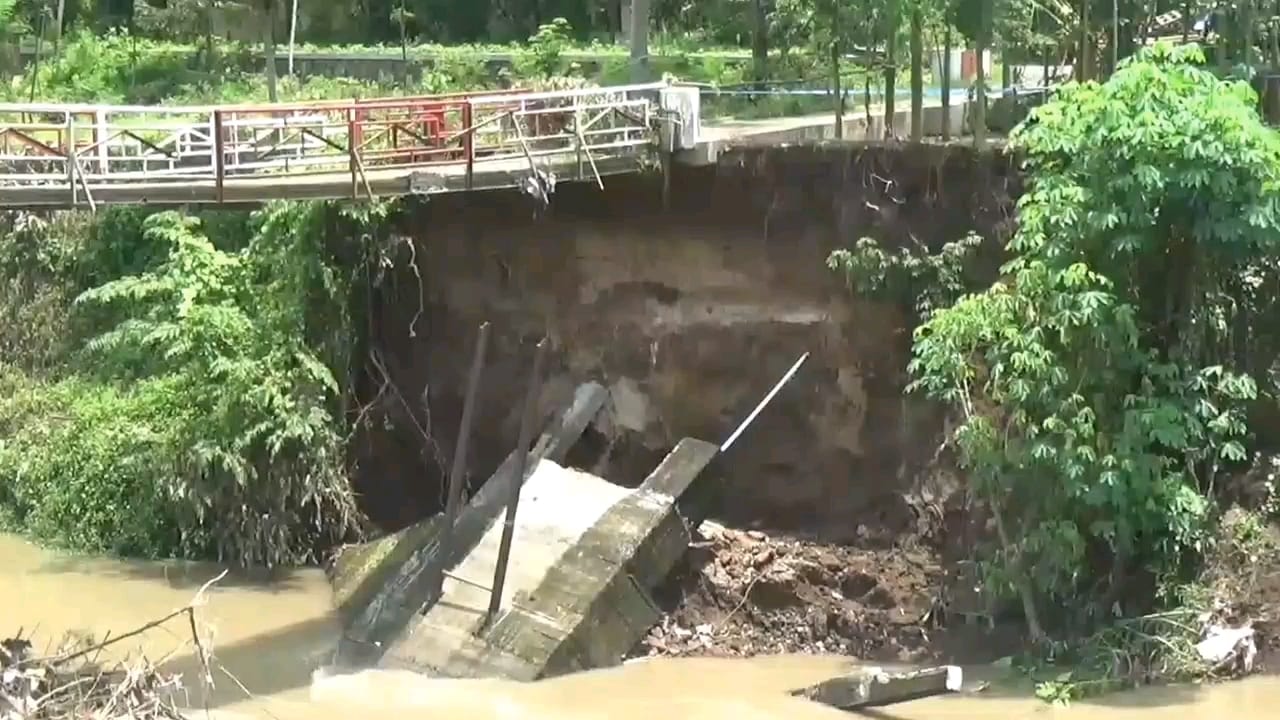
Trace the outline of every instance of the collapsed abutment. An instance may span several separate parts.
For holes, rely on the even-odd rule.
[[[579,386],[572,402],[547,427],[529,455],[529,470],[524,476],[509,565],[499,561],[507,487],[515,480],[518,465],[515,452],[464,507],[450,533],[440,515],[370,544],[347,549],[335,562],[334,585],[347,627],[338,654],[341,665],[378,665],[449,677],[501,677],[527,680],[618,663],[662,615],[651,595],[685,553],[695,528],[713,504],[715,481],[707,470],[719,454],[719,446],[689,437],[680,441],[638,488],[628,489],[558,463],[604,407],[607,391],[597,383]],[[501,596],[494,573],[505,566]]]

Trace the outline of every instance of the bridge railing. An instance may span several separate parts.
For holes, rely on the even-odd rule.
[[[631,152],[653,143],[656,119],[654,98],[664,83],[548,92],[505,92],[337,102],[173,108],[123,106],[0,104],[0,188],[45,188],[69,192],[72,200],[93,204],[93,190],[108,186],[132,184],[148,186],[197,183],[210,186],[220,202],[229,183],[339,173],[349,176],[352,195],[370,194],[370,178],[386,171],[420,167],[447,167],[470,187],[476,170],[504,163],[516,170],[558,156],[594,168],[597,159]]]

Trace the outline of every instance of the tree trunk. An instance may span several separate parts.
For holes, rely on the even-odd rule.
[[[941,92],[942,114],[941,133],[943,141],[949,141],[951,134],[951,95],[952,89],[951,80],[952,33],[949,18],[944,27],[943,52],[941,66]]]
[[[263,25],[265,52],[265,72],[269,101],[273,103],[278,102],[276,55],[276,44],[274,34],[275,8],[275,0],[263,0],[263,8],[264,12]]]
[[[630,43],[631,77],[633,83],[643,83],[649,80],[648,36],[649,32],[651,0],[632,0]]]
[[[910,41],[911,63],[911,90],[912,94],[911,109],[911,124],[910,137],[913,142],[920,142],[923,137],[923,62],[924,58],[923,27],[923,18],[921,10],[917,4],[911,11]]]
[[[1251,68],[1254,64],[1255,17],[1253,0],[1245,0],[1241,5],[1241,22],[1243,50],[1243,62],[1245,66]]]
[[[1272,70],[1280,69],[1280,24],[1272,22],[1269,35],[1270,43],[1270,57]],[[1280,15],[1280,2],[1273,1],[1272,6],[1272,17]]]
[[[886,10],[886,67],[884,73],[884,134],[886,138],[894,135],[895,127],[894,121],[896,110],[895,106],[896,92],[897,58],[897,31],[899,19],[899,13],[898,0],[891,0]]]
[[[973,130],[975,147],[981,147],[985,144],[987,132],[986,123],[986,70],[985,55],[989,45],[990,31],[991,7],[993,0],[982,0],[981,6],[982,18],[976,46],[976,67],[975,106],[973,114]]]
[[[833,3],[832,30],[832,39],[830,49],[830,58],[832,78],[832,89],[834,105],[834,131],[836,139],[843,139],[844,135],[843,120],[845,109],[844,94],[841,81],[840,15],[838,3]]]
[[[1001,88],[1006,95],[1013,85],[1013,79],[1012,66],[1010,63],[1007,43],[1002,43],[1000,58],[1001,58]]]
[[[1015,569],[1013,583],[1021,600],[1030,638],[1035,643],[1041,643],[1046,637],[1039,619],[1033,591],[1020,552],[1015,554],[1009,535],[1004,522],[1002,504],[995,498],[989,498],[988,502],[994,519],[998,538],[1004,552],[1012,557]],[[982,63],[979,59],[978,64],[981,69]]]
[[[63,30],[65,18],[65,14],[66,0],[58,0],[55,21],[55,50],[59,47],[63,34]]]
[[[1120,57],[1119,51],[1120,47],[1120,19],[1119,0],[1112,0],[1112,26],[1110,69],[1108,75],[1113,74],[1117,69]]]
[[[406,0],[401,0],[398,14],[399,26],[399,35],[401,50],[401,59],[402,83],[406,88],[409,83],[409,65],[407,55],[407,15]],[[292,54],[292,43],[293,41],[291,33],[290,48]],[[296,9],[296,4],[298,0],[294,0]]]
[[[753,73],[756,84],[756,89],[762,90],[768,78],[768,31],[767,0],[753,0],[754,18],[752,51],[753,57]]]
[[[1091,0],[1081,0],[1081,22],[1079,30],[1079,47],[1076,62],[1076,79],[1082,82],[1089,79],[1089,57],[1090,11]]]
[[[205,57],[206,69],[211,72],[213,71],[215,66],[214,59],[214,44],[213,40],[215,20],[215,6],[211,1],[205,6],[205,18],[206,22],[204,35]]]

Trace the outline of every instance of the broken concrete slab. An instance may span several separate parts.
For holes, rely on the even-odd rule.
[[[793,695],[841,709],[889,704],[930,696],[960,691],[963,680],[962,668],[955,666],[944,666],[925,668],[903,668],[895,669],[873,666],[860,668],[850,673],[792,692]]]
[[[515,517],[514,538],[500,605],[510,607],[514,599],[539,585],[547,574],[611,508],[624,499],[631,491],[595,476],[543,459],[523,485],[521,506]],[[467,677],[486,671],[480,659],[486,655],[484,644],[471,642],[485,627],[504,522],[496,518],[468,554],[446,575],[442,595],[422,616],[412,619],[407,633],[402,633],[391,641],[382,662],[399,667],[415,664],[452,677]],[[502,676],[499,668],[492,668],[495,675]],[[509,648],[494,647],[499,653]]]
[[[696,439],[684,438],[637,489],[611,507],[549,571],[537,588],[520,596],[484,637],[495,648],[515,655],[537,668],[537,677],[548,677],[585,669],[618,664],[662,615],[650,595],[686,552],[693,528],[702,519],[706,505],[697,500],[710,494],[697,486],[716,482],[703,475],[718,453],[718,446]]]
[[[377,661],[386,645],[401,631],[426,600],[432,575],[441,568],[453,568],[470,552],[505,507],[506,488],[517,461],[514,451],[483,485],[459,515],[453,546],[447,554],[440,545],[444,518],[439,515],[376,541],[346,548],[336,560],[332,581],[336,604],[347,627],[338,653],[343,664],[364,664]],[[530,452],[528,468],[535,468],[540,460],[561,461],[606,403],[608,391],[593,381],[577,387],[572,404],[547,427]]]
[[[507,580],[497,616],[485,623],[489,599],[485,571],[490,579],[496,558],[484,549],[494,543],[482,538],[448,576],[444,596],[391,640],[379,663],[383,667],[405,668],[443,677],[495,677],[526,680],[617,664],[662,615],[649,595],[685,553],[701,504],[683,502],[704,481],[698,479],[718,454],[717,446],[687,437],[663,460],[639,489],[629,490],[592,475],[542,461],[525,486]],[[501,520],[493,520],[484,538],[501,531]],[[683,507],[696,516],[686,520]]]

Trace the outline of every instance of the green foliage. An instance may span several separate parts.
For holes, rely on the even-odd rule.
[[[949,306],[975,284],[972,258],[982,244],[982,238],[973,232],[959,241],[946,243],[938,253],[930,253],[927,248],[899,248],[896,253],[885,252],[876,241],[869,238],[861,238],[852,250],[836,250],[828,258],[828,268],[844,273],[850,289],[862,295],[879,299],[910,302],[919,320],[927,320],[937,309]]]
[[[238,72],[247,58],[228,55],[220,56],[216,64],[199,63],[190,49],[135,37],[120,31],[112,31],[102,35],[82,31],[66,39],[59,53],[40,63],[34,81],[38,99],[101,103],[155,103],[176,93],[184,86],[213,81],[225,74]],[[21,76],[14,79],[6,90],[10,101],[26,101],[34,80],[29,76]]]
[[[309,559],[315,549],[352,531],[354,506],[344,474],[338,372],[345,378],[349,288],[326,244],[334,213],[326,204],[276,204],[252,216],[249,240],[239,248],[219,249],[202,231],[200,221],[168,212],[114,217],[121,228],[141,218],[143,239],[124,242],[146,249],[133,264],[117,264],[116,271],[134,270],[81,293],[74,306],[103,330],[86,343],[81,370],[62,381],[21,389],[31,378],[12,381],[0,396],[0,417],[8,438],[0,449],[0,484],[16,489],[6,503],[10,520],[26,531],[79,549],[149,554],[211,555],[244,564],[276,565]]]
[[[571,46],[572,27],[565,18],[557,17],[550,22],[540,25],[536,33],[529,38],[527,50],[517,55],[514,69],[520,77],[544,78],[563,74],[566,69],[564,54]]]
[[[7,363],[32,373],[44,372],[62,362],[70,351],[73,332],[66,308],[77,290],[71,278],[77,265],[78,239],[88,234],[83,218],[70,214],[61,214],[48,218],[25,212],[13,212],[6,215],[0,223],[0,356]]]
[[[177,461],[169,427],[186,413],[169,383],[149,381],[126,390],[76,377],[56,383],[40,380],[9,368],[0,368],[0,425],[4,430],[0,450],[0,519],[7,529],[21,530],[50,543],[72,549],[146,557],[199,554],[206,550],[202,533],[180,531],[179,508],[168,498],[163,479],[174,471]]]
[[[1016,592],[1037,636],[1039,608],[1080,608],[1079,620],[1104,620],[1128,577],[1144,569],[1160,577],[1177,577],[1186,559],[1204,551],[1213,480],[1221,467],[1245,460],[1245,407],[1258,393],[1238,351],[1263,301],[1249,293],[1271,270],[1280,223],[1280,153],[1275,136],[1258,120],[1253,93],[1243,84],[1225,82],[1197,68],[1199,51],[1159,45],[1127,63],[1105,84],[1067,85],[1012,136],[1011,144],[1025,159],[1031,187],[1019,204],[1019,227],[1000,281],[933,313],[916,333],[911,366],[914,388],[957,409],[960,421],[952,439],[974,488],[996,521],[998,542],[984,555],[993,590]],[[860,262],[841,265],[872,288],[892,269],[901,274],[926,265],[890,264],[863,247]]]

